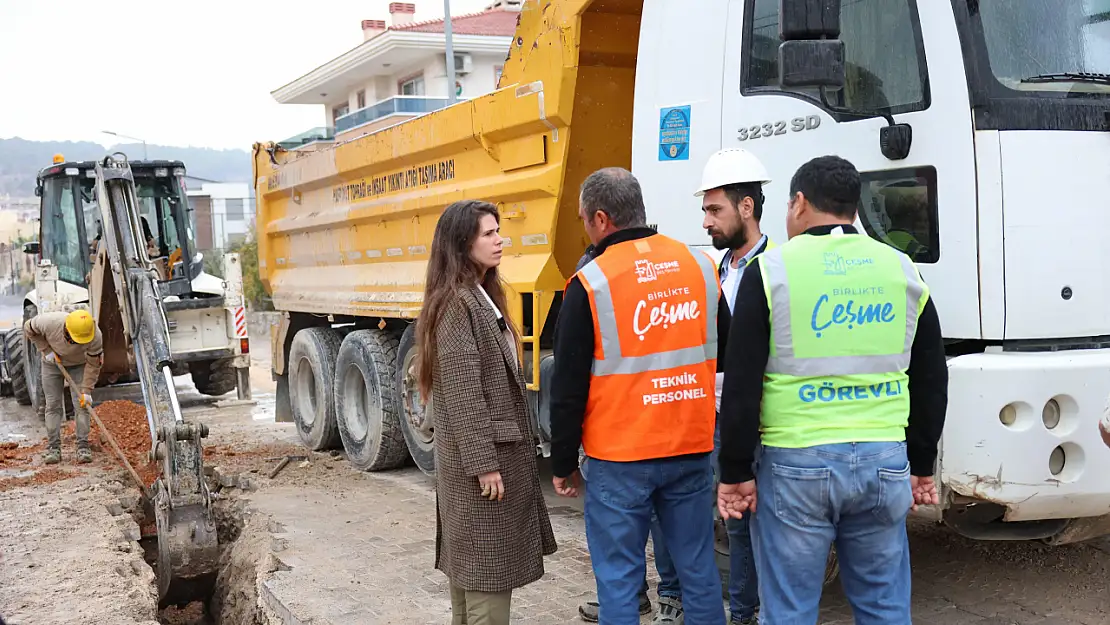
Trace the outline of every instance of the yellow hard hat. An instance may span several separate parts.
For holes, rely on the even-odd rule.
[[[96,325],[94,320],[88,311],[84,310],[77,310],[67,315],[65,323],[65,327],[73,341],[79,344],[86,344],[92,341],[95,335]]]

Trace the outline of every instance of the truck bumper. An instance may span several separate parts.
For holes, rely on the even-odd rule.
[[[1101,438],[1098,424],[1110,393],[1110,349],[1032,353],[983,353],[952,358],[948,363],[950,377],[948,407],[939,460],[939,479],[946,491],[962,501],[991,502],[1005,509],[1003,521],[1028,521],[1101,516],[1110,511],[1110,451]]]

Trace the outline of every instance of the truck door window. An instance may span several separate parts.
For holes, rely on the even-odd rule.
[[[59,277],[63,281],[80,286],[86,286],[85,274],[88,246],[82,239],[78,225],[78,218],[74,190],[76,182],[73,176],[63,176],[44,180],[43,205],[45,209],[42,225],[43,235],[42,256],[58,267]]]
[[[841,37],[845,45],[845,86],[841,90],[829,92],[825,99],[829,104],[863,113],[885,111],[894,114],[927,109],[929,102],[927,70],[915,0],[843,0],[841,4]],[[780,0],[747,0],[745,41],[742,64],[742,94],[747,95],[782,91],[778,84],[779,8]],[[823,96],[815,89],[797,89],[790,92],[821,103]]]
[[[921,167],[896,170],[861,172],[861,202],[859,208],[859,217],[865,231],[871,237],[887,244],[907,254],[916,263],[935,263],[939,261],[939,232],[938,223],[936,171],[933,167]]]

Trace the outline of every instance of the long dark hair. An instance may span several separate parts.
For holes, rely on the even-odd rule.
[[[482,268],[471,258],[471,250],[479,234],[481,218],[490,214],[500,223],[499,213],[494,205],[480,200],[464,200],[453,203],[444,210],[436,226],[426,275],[422,309],[416,326],[418,383],[424,402],[431,396],[433,372],[437,356],[435,335],[437,325],[447,305],[464,291],[480,282],[501,313],[514,337],[514,342],[519,342],[519,334],[507,314],[505,290],[497,268],[489,268],[482,276]]]

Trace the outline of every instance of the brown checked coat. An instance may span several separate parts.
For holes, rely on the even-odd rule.
[[[508,591],[538,580],[544,573],[543,556],[555,553],[556,544],[540,485],[536,457],[536,441],[525,396],[525,385],[514,347],[499,328],[495,312],[477,287],[464,292],[457,300],[445,308],[435,332],[438,356],[433,372],[432,406],[434,414],[437,492],[436,568],[444,572],[453,583],[464,590],[492,593]],[[506,490],[502,501],[481,498],[477,475],[499,470]]]

